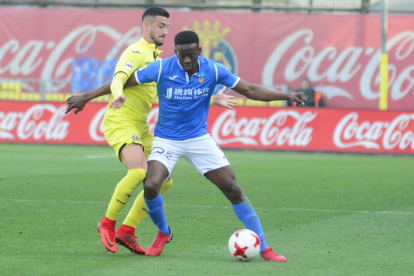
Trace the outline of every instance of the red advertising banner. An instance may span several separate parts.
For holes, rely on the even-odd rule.
[[[343,14],[242,13],[211,11],[171,11],[171,24],[165,44],[161,48],[164,52],[161,57],[167,57],[174,54],[173,38],[176,33],[184,29],[192,29],[199,34],[204,56],[220,61],[246,81],[274,88],[282,86],[298,87],[302,78],[308,77],[318,91],[322,93],[326,105],[331,108],[378,109],[379,91],[379,64],[381,33],[380,14]],[[22,8],[0,7],[0,78],[16,78],[71,79],[73,59],[82,58],[93,58],[97,60],[116,60],[126,46],[138,40],[142,36],[141,19],[144,10],[48,8]],[[414,110],[414,15],[390,15],[388,22],[389,80],[389,99],[388,106],[390,110]],[[59,91],[63,85],[58,82],[47,85],[48,92]],[[34,89],[27,82],[22,87],[27,90]]]
[[[208,131],[214,139],[222,148],[317,151],[389,153],[404,154],[414,154],[414,112],[342,110],[307,108],[237,107],[234,111],[218,107],[211,107],[208,122]],[[75,117],[71,114],[63,116],[67,104],[40,102],[0,102],[0,142],[7,143],[45,143],[68,144],[107,144],[103,133],[102,122],[106,108],[106,104],[94,103],[89,103],[84,110]],[[151,131],[154,129],[158,116],[158,106],[153,106],[148,119]]]

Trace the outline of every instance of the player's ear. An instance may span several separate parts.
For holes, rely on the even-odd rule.
[[[143,26],[144,24],[144,29],[147,30],[148,29],[149,31],[151,23],[149,20],[145,20],[147,21],[144,21]]]
[[[177,49],[174,49],[175,54],[178,55],[178,53]]]
[[[198,49],[199,51],[200,56],[202,52],[202,47],[198,47],[200,48]]]

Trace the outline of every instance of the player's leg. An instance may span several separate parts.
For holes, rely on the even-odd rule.
[[[136,126],[135,122],[127,117],[127,114],[120,112],[117,116],[113,116],[107,113],[105,115],[103,124],[105,137],[110,146],[113,147],[119,158],[128,170],[126,175],[117,185],[108,206],[105,216],[98,225],[98,230],[101,235],[102,242],[107,249],[112,252],[116,252],[117,249],[115,241],[115,227],[117,216],[126,203],[136,187],[145,178],[147,171],[147,165],[139,135],[139,131]]]
[[[160,192],[161,184],[164,179],[168,177],[169,173],[165,165],[158,161],[154,160],[148,162],[149,172],[145,181],[144,182],[144,198],[148,209],[148,213],[151,218],[153,222],[158,228],[158,233],[156,237],[152,243],[151,243],[146,252],[146,256],[156,256],[160,255],[163,249],[164,245],[170,241],[173,236],[172,232],[167,223],[167,222],[163,206],[163,198]]]
[[[129,144],[123,148],[119,158],[128,170],[125,176],[117,185],[108,206],[105,217],[99,222],[98,229],[101,235],[104,246],[111,252],[116,252],[115,227],[117,216],[128,201],[135,189],[143,180],[146,176],[147,172],[147,166],[146,159],[143,152],[142,146],[137,144]]]
[[[230,166],[226,166],[224,167],[210,171],[205,174],[206,178],[215,184],[229,200],[232,204],[233,209],[236,215],[246,228],[253,231],[259,236],[261,243],[261,248],[260,252],[263,260],[271,261],[286,262],[286,257],[276,254],[271,248],[267,246],[263,229],[260,220],[255,211],[250,201],[243,193],[236,181],[234,172]]]
[[[147,250],[146,255],[149,256],[156,256],[160,255],[165,244],[169,242],[172,238],[172,232],[167,223],[163,205],[163,198],[160,192],[161,184],[171,173],[174,166],[183,153],[183,149],[185,148],[185,144],[178,141],[172,141],[156,137],[152,144],[152,149],[148,159],[148,172],[147,177],[144,182],[144,198],[148,208],[148,213],[154,224],[158,226],[158,234]]]
[[[147,206],[145,202],[144,195],[144,190],[142,190],[138,195],[135,200],[133,205],[124,221],[122,226],[120,227],[124,227],[124,226],[128,227],[134,231],[142,221],[147,215]],[[173,184],[173,180],[171,178],[166,181],[162,183],[162,185],[160,189],[160,192],[163,197]]]
[[[141,222],[147,215],[147,206],[144,199],[144,191],[141,191],[134,202],[134,203],[123,223],[118,229],[115,233],[116,242],[120,245],[125,247],[133,253],[140,255],[144,255],[146,253],[145,249],[140,246],[136,237],[135,232],[136,229]],[[172,178],[163,183],[160,190],[160,193],[163,197],[173,183]]]
[[[144,200],[144,191],[141,191],[136,198],[133,205],[127,215],[122,225],[118,229],[115,233],[116,242],[120,245],[124,246],[133,253],[141,255],[145,254],[145,249],[140,246],[137,239],[135,235],[135,231],[138,226],[147,215],[147,208],[146,204]],[[150,151],[153,138],[150,133],[146,132],[141,139],[142,144],[144,147],[144,153],[146,157],[148,156]],[[170,179],[163,183],[159,192],[163,195],[168,191],[172,184],[172,179]],[[148,126],[144,126],[143,132],[148,130]]]
[[[243,193],[241,189],[236,181],[234,172],[224,154],[219,147],[209,135],[207,135],[186,143],[188,153],[184,156],[199,172],[216,185],[229,200],[231,202],[237,217],[240,219],[247,229],[254,231],[259,237],[261,241],[261,253],[266,255],[269,250],[274,254],[273,257],[278,256],[277,261],[283,261],[284,257],[278,255],[271,251],[266,244],[264,237],[264,233],[259,219],[247,197]],[[200,148],[199,144],[203,144],[203,148]],[[266,256],[264,259],[268,259]]]

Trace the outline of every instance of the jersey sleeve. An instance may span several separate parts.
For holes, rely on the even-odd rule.
[[[227,87],[234,88],[240,80],[240,77],[237,76],[231,73],[231,72],[228,68],[221,64],[215,62],[214,64],[216,68],[217,72],[216,70],[217,83],[223,85]]]
[[[141,84],[151,82],[157,82],[158,84],[160,77],[162,68],[162,64],[161,60],[156,60],[148,65],[148,66],[138,69],[140,70],[135,71],[135,77],[138,84]]]
[[[121,72],[125,73],[129,78],[132,75],[134,71],[143,66],[141,66],[142,61],[138,60],[140,59],[140,55],[133,52],[131,48],[127,48],[122,54],[115,68],[114,73],[114,77],[117,73]]]

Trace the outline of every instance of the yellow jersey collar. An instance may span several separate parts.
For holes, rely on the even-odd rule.
[[[140,42],[147,46],[149,48],[153,51],[155,51],[158,55],[163,52],[164,51],[162,51],[155,47],[155,44],[150,44],[142,37],[140,40]]]

